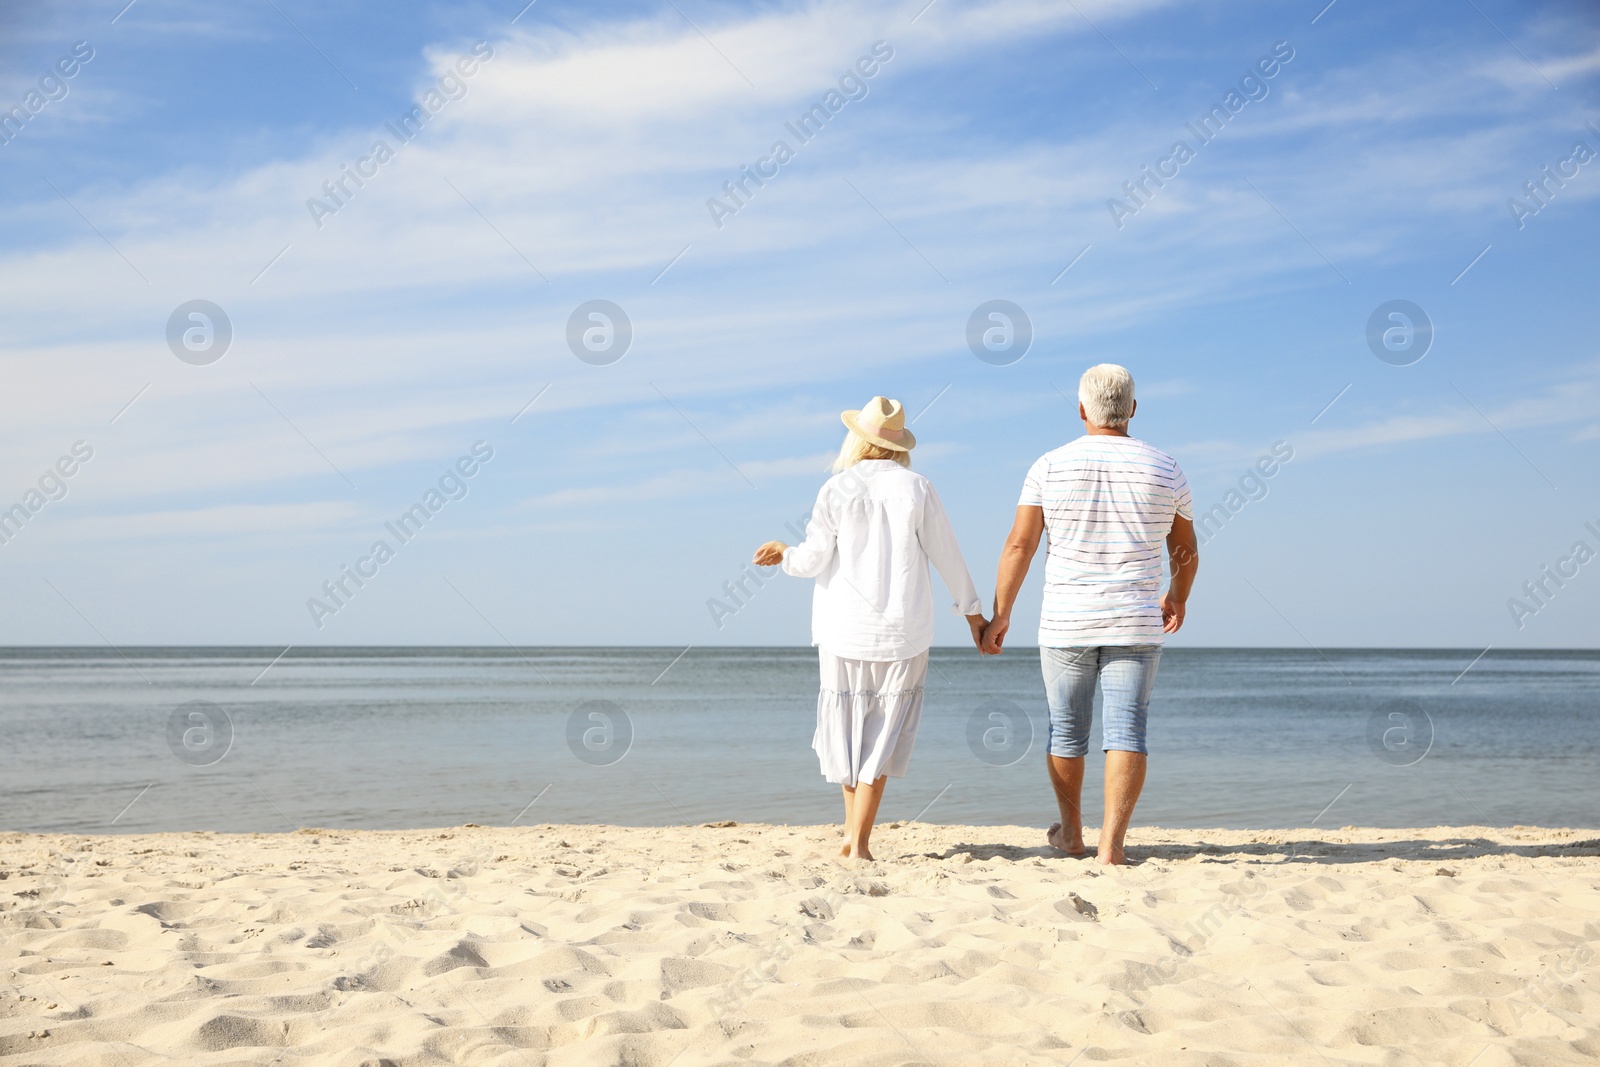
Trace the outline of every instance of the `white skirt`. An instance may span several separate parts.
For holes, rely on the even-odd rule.
[[[838,657],[819,647],[821,682],[813,747],[820,760],[821,771],[828,782],[853,787],[862,782],[870,783],[885,775],[904,777],[920,722],[929,654],[899,661],[867,661]]]

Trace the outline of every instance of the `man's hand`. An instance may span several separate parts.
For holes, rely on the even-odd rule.
[[[1164,632],[1169,634],[1178,632],[1185,619],[1186,603],[1197,573],[1199,560],[1197,536],[1192,520],[1176,515],[1166,540],[1169,553],[1171,580],[1167,591],[1160,601]]]
[[[1009,618],[998,615],[984,628],[979,646],[982,652],[989,655],[1000,655],[1002,651],[1003,641],[1009,629]]]
[[[1163,620],[1163,631],[1168,634],[1175,633],[1180,629],[1184,622],[1186,611],[1186,602],[1177,598],[1169,591],[1159,602]]]
[[[982,638],[989,621],[981,613],[966,616],[975,646],[981,651],[983,650]]]
[[[761,545],[754,554],[753,561],[755,565],[764,567],[777,565],[782,562],[784,553],[788,546],[780,541],[770,541]]]
[[[1028,573],[1032,559],[1045,533],[1043,507],[1032,505],[1018,505],[1015,520],[1002,551],[996,580],[993,619],[986,628],[980,648],[986,655],[1000,655],[1004,638],[1009,628],[1009,615],[1021,587]]]

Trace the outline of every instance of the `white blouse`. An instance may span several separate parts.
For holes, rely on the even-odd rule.
[[[934,601],[928,567],[930,560],[955,598],[952,610],[959,615],[980,614],[982,605],[941,502],[929,480],[891,460],[864,460],[829,479],[820,490],[802,543],[785,549],[781,568],[791,576],[816,578],[813,600],[813,643],[838,657],[870,661],[904,660],[920,655],[932,645]]]

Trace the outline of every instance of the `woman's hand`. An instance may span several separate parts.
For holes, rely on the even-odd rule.
[[[975,646],[979,648],[980,652],[983,650],[982,637],[988,625],[988,620],[980,613],[966,616]]]
[[[778,565],[782,562],[784,553],[789,546],[780,541],[770,541],[761,545],[754,554],[753,561],[755,565],[765,567]]]
[[[1003,617],[997,614],[985,629],[980,647],[985,654],[994,655],[1000,655],[1002,651],[1003,641],[1009,629],[1009,617]]]

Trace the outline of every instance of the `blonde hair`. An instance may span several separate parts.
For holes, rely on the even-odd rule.
[[[1127,369],[1119,365],[1104,363],[1089,368],[1080,379],[1078,396],[1090,424],[1103,428],[1125,430],[1133,412],[1135,393],[1134,381]]]
[[[853,431],[847,431],[839,453],[831,465],[831,470],[835,473],[839,473],[864,460],[891,459],[908,468],[912,465],[909,452],[886,449],[867,440]]]

